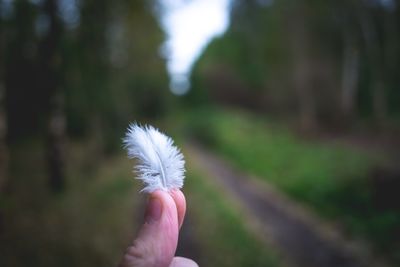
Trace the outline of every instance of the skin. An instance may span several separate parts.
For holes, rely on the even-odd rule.
[[[150,194],[145,215],[145,221],[140,230],[137,236],[132,243],[126,250],[124,255],[118,267],[199,267],[196,263],[189,259],[181,257],[174,257],[177,246],[179,231],[182,225],[185,216],[186,208],[186,201],[183,193],[179,190],[175,190],[168,192],[158,190]]]

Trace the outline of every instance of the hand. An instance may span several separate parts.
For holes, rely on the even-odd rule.
[[[186,210],[186,202],[183,193],[179,190],[174,190],[169,193],[159,190],[150,194],[145,215],[145,222],[140,230],[137,238],[133,241],[132,245],[127,248],[119,267],[197,267],[198,265],[193,261],[189,259],[181,257],[174,257],[177,246],[179,230],[182,225]]]

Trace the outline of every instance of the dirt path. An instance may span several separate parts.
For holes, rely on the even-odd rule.
[[[352,267],[375,266],[387,266],[371,256],[365,248],[361,248],[360,244],[350,243],[343,238],[340,234],[327,224],[322,222],[308,211],[288,199],[270,186],[236,170],[220,158],[196,145],[191,144],[186,147],[189,158],[209,177],[211,182],[220,188],[233,202],[245,216],[243,216],[250,227],[261,239],[277,248],[284,259],[290,266],[325,267]]]

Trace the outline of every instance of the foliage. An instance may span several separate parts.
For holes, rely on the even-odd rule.
[[[400,96],[396,87],[398,76],[394,70],[398,69],[400,40],[398,36],[399,26],[398,6],[380,1],[316,1],[312,0],[252,1],[233,0],[230,29],[222,36],[213,40],[195,65],[192,75],[192,89],[187,98],[194,103],[210,101],[244,107],[261,112],[298,118],[303,126],[342,126],[351,127],[362,118],[374,119],[377,124],[382,126],[388,118],[396,117],[398,107],[394,102],[398,102]]]
[[[276,186],[293,198],[306,204],[323,217],[336,221],[344,226],[345,230],[357,236],[362,236],[370,240],[384,254],[395,258],[398,245],[396,230],[400,221],[400,214],[396,209],[387,207],[383,209],[377,205],[376,188],[372,179],[373,169],[383,161],[381,157],[366,154],[339,144],[305,140],[291,133],[287,127],[274,121],[237,111],[226,111],[208,108],[193,112],[188,116],[186,122],[191,134],[217,152],[237,165],[240,169],[245,170]]]
[[[12,155],[14,159],[23,158],[21,161],[13,161],[11,171],[14,179],[10,182],[9,187],[12,193],[2,194],[0,198],[3,229],[7,230],[0,235],[0,266],[115,266],[134,233],[134,229],[139,225],[139,220],[132,221],[131,212],[136,209],[141,200],[136,192],[140,189],[132,182],[131,165],[123,156],[99,163],[100,169],[93,165],[92,147],[85,145],[75,144],[70,147],[71,160],[68,170],[67,180],[69,191],[56,195],[47,188],[46,169],[41,159],[43,148],[40,144],[25,144],[20,147],[14,147]],[[21,169],[21,162],[27,162]]]
[[[38,1],[12,1],[8,16],[1,18],[5,37],[4,52],[6,59],[5,66],[6,108],[9,124],[9,137],[13,140],[34,135],[40,135],[46,131],[48,117],[51,112],[52,95],[55,89],[44,86],[50,81],[55,81],[61,94],[61,109],[65,115],[69,134],[75,137],[93,135],[104,141],[106,149],[112,149],[123,135],[126,123],[135,119],[161,117],[166,111],[171,98],[167,88],[167,75],[164,61],[159,55],[158,50],[165,37],[152,11],[154,1],[101,1],[86,0],[69,2],[67,11],[63,10],[67,7],[57,6],[60,11],[57,16],[60,26],[57,32],[59,37],[54,47],[56,54],[55,64],[61,66],[54,75],[50,75],[43,70],[43,63],[48,35],[49,16],[46,12],[47,3],[62,3],[54,0]]]

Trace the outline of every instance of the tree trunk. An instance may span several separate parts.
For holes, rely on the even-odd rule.
[[[56,192],[64,190],[65,184],[65,176],[64,172],[65,162],[65,146],[66,134],[63,93],[61,89],[61,73],[60,69],[61,65],[60,45],[59,44],[62,32],[62,26],[57,14],[57,0],[46,0],[44,4],[44,10],[49,18],[50,22],[49,30],[44,39],[42,45],[41,57],[43,70],[42,82],[47,93],[49,101],[48,114],[47,141],[47,156],[49,175],[49,183],[52,190]]]
[[[365,43],[367,56],[369,62],[372,87],[372,104],[373,116],[378,126],[384,125],[385,123],[387,112],[387,106],[385,77],[384,52],[383,46],[380,42],[378,35],[376,26],[367,10],[360,8],[358,14],[363,38]]]
[[[342,116],[346,124],[347,123],[350,122],[355,118],[356,104],[356,96],[358,84],[359,70],[359,53],[352,36],[351,32],[346,32],[344,35],[344,45],[342,73],[341,109]]]
[[[372,99],[374,118],[379,126],[382,126],[387,116],[387,103],[385,89],[385,83],[380,79],[376,79],[373,84]]]
[[[5,87],[1,76],[0,79],[0,192],[3,192],[5,188],[6,184],[8,180],[8,151],[6,139],[7,133],[7,122],[5,108]]]
[[[8,180],[8,151],[6,137],[7,139],[7,121],[5,103],[6,92],[5,88],[4,77],[4,73],[5,57],[4,59],[5,43],[4,29],[1,21],[0,20],[0,193],[4,191],[6,184]],[[0,13],[2,10],[2,5],[0,2]]]
[[[294,87],[296,91],[300,124],[302,129],[307,130],[315,128],[316,124],[316,108],[314,96],[311,83],[311,62],[308,48],[309,37],[306,26],[306,12],[304,4],[300,1],[292,12],[294,13],[290,17],[290,21],[289,25],[291,33],[290,36],[292,37],[291,44],[292,42],[293,61]]]
[[[58,92],[53,95],[51,99],[51,104],[48,128],[47,150],[50,185],[53,191],[57,192],[63,190],[65,186],[65,144],[66,138],[65,129],[66,121],[64,111],[63,97],[59,89]]]

